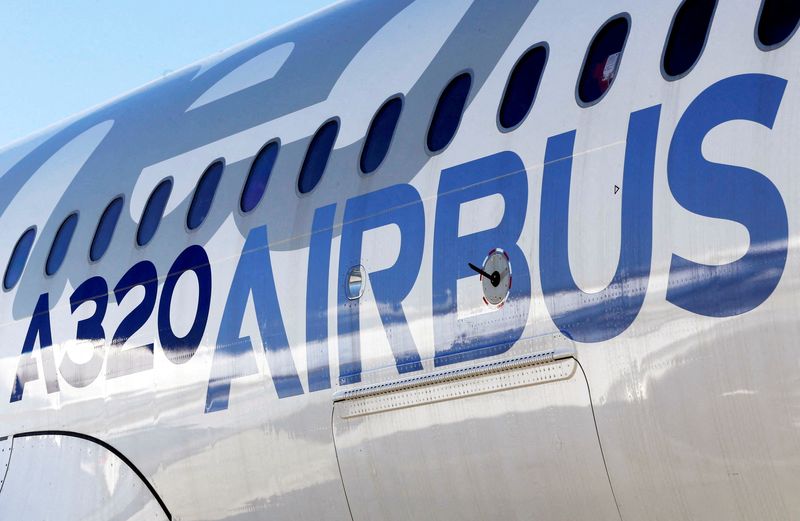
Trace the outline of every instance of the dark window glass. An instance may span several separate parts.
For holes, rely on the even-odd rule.
[[[602,97],[612,84],[619,68],[629,27],[627,17],[618,17],[608,22],[596,35],[590,46],[579,82],[578,93],[580,100],[586,104],[593,103]]]
[[[527,115],[532,105],[539,86],[547,59],[547,49],[543,44],[531,49],[519,60],[511,73],[501,106],[499,116],[500,124],[505,130],[517,126]]]
[[[470,73],[463,73],[452,80],[443,91],[439,99],[428,131],[427,142],[428,149],[432,152],[438,152],[444,149],[450,142],[454,136],[460,122],[466,101],[470,90],[472,79]]]
[[[108,248],[123,206],[123,201],[122,197],[117,197],[106,208],[100,218],[90,247],[90,260],[97,261],[104,255]]]
[[[709,31],[717,0],[685,0],[676,13],[664,53],[663,64],[665,73],[669,76],[680,76],[692,68],[699,58]]]
[[[240,201],[240,207],[243,212],[248,212],[254,209],[260,201],[264,193],[272,170],[278,155],[279,145],[276,140],[267,144],[258,154],[254,160],[244,186]]]
[[[158,227],[170,195],[172,187],[172,181],[166,178],[156,187],[148,200],[144,209],[142,215],[137,232],[137,244],[142,247],[151,241]]]
[[[383,161],[387,153],[401,113],[403,104],[402,98],[396,97],[386,102],[378,111],[372,122],[366,138],[360,161],[360,166],[363,173],[368,174],[374,172]]]
[[[757,35],[760,43],[765,46],[770,47],[777,46],[785,42],[794,32],[800,19],[800,1],[796,0],[764,0],[759,18],[757,30]]]
[[[331,152],[335,142],[339,127],[338,121],[332,120],[324,124],[317,132],[312,139],[301,169],[298,181],[298,188],[300,192],[304,194],[310,192],[319,182],[324,172]]]
[[[73,213],[66,218],[57,231],[46,262],[45,271],[48,276],[56,273],[61,266],[66,256],[70,243],[78,222],[78,213]]]
[[[209,166],[201,176],[195,189],[194,195],[187,216],[187,227],[191,230],[195,229],[203,223],[208,214],[216,191],[224,169],[224,163],[221,161],[216,161]]]
[[[16,244],[12,252],[4,277],[4,286],[7,290],[13,288],[18,282],[23,272],[27,260],[33,245],[36,233],[35,228],[30,228],[24,232]]]

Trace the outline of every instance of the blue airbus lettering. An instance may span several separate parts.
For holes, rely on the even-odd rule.
[[[201,244],[185,248],[166,271],[160,291],[157,265],[147,259],[131,266],[109,292],[109,282],[97,275],[81,283],[69,297],[71,315],[87,317],[75,321],[75,339],[92,344],[91,358],[78,364],[65,352],[57,368],[50,317],[50,296],[44,292],[36,302],[22,345],[10,402],[19,402],[31,381],[42,380],[47,393],[58,393],[62,382],[79,389],[98,379],[105,361],[105,378],[111,379],[154,369],[156,336],[168,364],[183,365],[193,358],[202,344],[213,348],[204,409],[208,414],[229,408],[232,381],[257,374],[260,366],[266,367],[279,399],[329,389],[337,375],[339,386],[361,382],[366,346],[361,343],[361,301],[348,294],[346,282],[351,270],[365,264],[368,232],[394,226],[398,256],[389,267],[372,270],[367,276],[398,375],[422,371],[424,361],[408,321],[416,316],[402,306],[430,261],[433,367],[500,355],[517,343],[530,320],[533,275],[538,269],[545,306],[555,327],[575,342],[594,343],[618,337],[634,322],[643,305],[650,278],[653,247],[654,180],[661,108],[659,104],[629,114],[622,186],[619,259],[612,279],[605,289],[590,294],[577,287],[569,262],[569,207],[576,128],[547,139],[541,185],[538,256],[519,245],[528,218],[531,179],[519,154],[503,151],[441,170],[433,214],[427,216],[420,191],[410,184],[393,185],[315,209],[308,241],[308,263],[305,277],[305,380],[298,371],[281,313],[266,224],[248,230],[225,301],[216,339],[206,340],[212,305],[213,261]],[[754,310],[771,295],[783,275],[788,249],[788,220],[785,204],[777,187],[764,174],[742,167],[711,162],[702,156],[702,141],[717,125],[741,119],[771,129],[778,115],[787,81],[763,74],[745,74],[720,80],[700,93],[682,114],[669,143],[666,179],[675,202],[692,214],[737,222],[746,228],[751,240],[744,257],[722,266],[706,266],[673,253],[665,300],[687,312],[710,317],[728,317]],[[460,318],[458,311],[458,281],[475,275],[468,263],[477,262],[500,245],[513,265],[513,289],[504,304],[490,313]],[[497,225],[462,235],[459,226],[464,205],[490,197],[502,198],[502,214]],[[181,277],[195,277],[198,290],[193,322],[186,335],[177,335],[170,320],[171,307],[184,305],[175,289]],[[120,322],[109,341],[104,320],[137,286],[140,300]],[[244,334],[242,328],[248,300],[254,304],[258,340]],[[329,318],[335,318],[338,367],[330,362]],[[425,261],[426,229],[433,229],[430,260]],[[146,332],[143,327],[155,313],[158,331]],[[329,295],[330,274],[336,277],[335,295]],[[338,233],[338,258],[332,258]]]
[[[698,315],[721,317],[738,315],[754,309],[766,300],[776,287],[783,273],[788,249],[788,219],[783,199],[774,184],[762,174],[746,168],[710,162],[703,157],[701,149],[704,137],[719,124],[734,120],[751,121],[771,129],[777,115],[787,82],[781,78],[760,74],[746,74],[725,79],[704,90],[688,107],[678,123],[670,148],[667,168],[669,184],[673,197],[684,208],[699,215],[735,221],[745,226],[750,236],[750,245],[745,255],[737,261],[721,266],[710,266],[694,262],[674,254],[670,268],[667,301]]]
[[[527,322],[530,305],[530,274],[525,255],[517,244],[523,228],[528,205],[528,177],[521,159],[513,152],[504,152],[444,170],[441,175],[438,192],[436,221],[434,225],[433,298],[434,328],[436,350],[435,365],[439,366],[496,355],[506,351],[519,339]],[[505,247],[513,261],[513,291],[507,303],[493,314],[459,319],[457,311],[457,280],[474,274],[468,266],[469,259],[478,261],[500,243]],[[460,209],[464,203],[497,194],[504,200],[504,211],[501,221],[496,227],[463,236],[458,234]]]
[[[552,137],[547,142],[540,210],[540,274],[545,301],[551,317],[562,333],[578,342],[595,342],[607,340],[621,334],[634,320],[644,301],[651,268],[653,183],[656,143],[660,111],[660,105],[630,114],[622,190],[621,239],[619,259],[616,271],[610,284],[599,292],[589,294],[579,289],[573,278],[568,258],[569,200],[573,150],[575,131]]]
[[[364,232],[393,224],[400,228],[400,251],[393,266],[369,273],[370,283],[384,328],[394,356],[398,372],[402,374],[422,369],[419,353],[412,336],[401,304],[414,285],[421,263],[423,252],[425,223],[422,202],[418,192],[411,185],[396,185],[387,188],[350,199],[347,203],[342,234],[339,268],[339,295],[338,299],[340,378],[340,384],[345,385],[361,381],[361,353],[359,327],[359,299],[350,300],[345,293],[345,280],[351,267],[361,265]]]

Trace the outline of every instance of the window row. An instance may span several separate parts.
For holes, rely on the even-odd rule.
[[[662,71],[667,79],[675,80],[688,74],[700,58],[708,36],[718,0],[684,0],[674,16],[662,57]],[[623,13],[607,21],[595,35],[587,50],[576,89],[577,101],[584,107],[598,102],[610,88],[618,71],[630,27],[630,18]],[[517,62],[510,73],[498,112],[498,125],[505,131],[513,130],[523,122],[532,108],[547,63],[548,45],[542,42],[527,50]],[[440,152],[451,142],[458,128],[472,86],[472,75],[464,71],[451,80],[442,91],[429,124],[426,142],[428,151],[433,154]],[[369,126],[361,152],[359,166],[362,173],[368,175],[376,171],[387,155],[403,109],[403,96],[398,94],[388,100],[379,108]],[[756,39],[760,49],[769,50],[782,46],[796,32],[800,15],[800,3],[796,0],[763,0],[756,26]],[[317,186],[325,170],[339,131],[339,120],[334,118],[323,123],[312,137],[298,176],[297,189],[300,194],[307,194]],[[239,203],[242,213],[251,212],[261,201],[280,148],[278,139],[267,143],[256,155],[243,187]],[[223,160],[216,160],[207,168],[198,181],[186,218],[186,225],[189,230],[197,229],[206,219],[225,168]],[[146,202],[136,234],[138,246],[146,246],[154,236],[165,211],[172,189],[172,179],[165,179],[158,184]],[[100,217],[89,250],[90,261],[96,262],[102,258],[109,246],[123,207],[122,196],[111,201]],[[45,272],[49,277],[57,272],[65,258],[80,217],[75,211],[68,216],[57,230],[45,264]],[[3,280],[5,289],[12,289],[19,280],[35,240],[36,230],[32,227],[24,232],[13,249]]]

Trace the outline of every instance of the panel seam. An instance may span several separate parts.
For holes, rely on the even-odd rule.
[[[43,430],[41,431],[32,431],[15,434],[12,438],[20,438],[42,436],[63,436],[81,439],[85,440],[100,446],[110,451],[124,462],[139,478],[143,482],[163,511],[169,521],[172,521],[173,517],[166,505],[154,487],[141,471],[120,451],[110,444],[102,440],[89,435],[71,431],[51,430]]]

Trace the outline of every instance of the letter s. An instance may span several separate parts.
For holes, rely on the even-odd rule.
[[[787,213],[782,197],[773,183],[762,174],[746,168],[710,162],[703,157],[701,148],[706,135],[720,124],[735,120],[753,121],[771,129],[778,111],[787,82],[783,78],[761,74],[745,74],[724,79],[708,87],[688,107],[677,125],[670,147],[668,161],[668,182],[675,201],[691,212],[709,217],[735,221],[746,227],[750,236],[750,245],[745,255],[737,261],[721,266],[713,266],[697,263],[673,254],[666,297],[669,302],[694,313],[706,316],[723,317],[738,315],[756,308],[770,296],[782,276],[787,255],[788,239]]]

